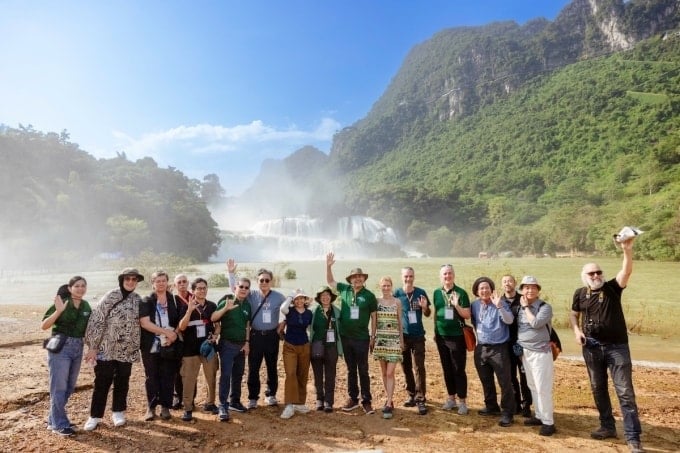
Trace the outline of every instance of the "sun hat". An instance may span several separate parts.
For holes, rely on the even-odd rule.
[[[321,286],[317,292],[316,291],[316,295],[314,299],[316,302],[321,303],[321,297],[322,293],[327,292],[329,292],[330,296],[331,303],[332,303],[336,300],[337,296],[329,286]]]
[[[488,277],[483,276],[476,279],[472,287],[472,292],[474,296],[478,297],[478,289],[479,287],[483,282],[487,282],[489,284],[491,291],[495,291],[495,285],[493,281]]]
[[[350,274],[346,277],[346,281],[351,284],[351,279],[353,276],[360,275],[364,277],[364,281],[368,279],[368,275],[363,272],[361,268],[353,268],[350,272]]]
[[[519,287],[520,292],[522,290],[524,285],[536,285],[539,291],[541,290],[541,286],[538,282],[536,278],[536,277],[528,275],[523,277],[519,286]]]
[[[118,276],[118,280],[121,285],[125,276],[134,276],[137,278],[137,282],[141,282],[144,280],[144,276],[141,274],[139,272],[136,268],[124,268]]]

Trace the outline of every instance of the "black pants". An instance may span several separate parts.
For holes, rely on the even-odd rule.
[[[519,409],[519,408],[531,406],[532,402],[531,392],[528,386],[525,372],[524,371],[521,358],[514,354],[512,350],[512,343],[509,343],[511,368],[510,371],[512,384],[515,395],[516,408]]]
[[[419,401],[425,401],[426,385],[425,356],[425,336],[417,337],[404,335],[405,349],[402,354],[402,367],[406,382],[406,389],[409,397],[413,397]]]
[[[354,339],[343,337],[342,342],[344,357],[348,372],[347,377],[348,395],[353,401],[357,401],[361,391],[361,403],[371,403],[372,399],[370,388],[370,380],[368,363],[369,347],[369,340]]]
[[[494,410],[499,407],[497,396],[496,386],[494,380],[494,374],[501,389],[501,399],[500,408],[504,414],[512,417],[515,413],[515,401],[510,374],[510,365],[509,350],[506,343],[501,344],[477,345],[474,352],[474,360],[476,369],[482,385],[483,390],[485,407],[490,410]]]
[[[127,410],[127,399],[132,363],[116,361],[102,361],[98,360],[94,369],[95,375],[94,386],[91,403],[90,416],[97,418],[102,418],[104,414],[109,390],[113,384],[112,407],[112,412],[119,412]]]
[[[149,408],[154,408],[159,405],[166,408],[172,407],[173,390],[177,367],[178,359],[166,359],[161,357],[160,353],[152,353],[142,351],[142,359],[146,377],[145,382],[145,386],[147,397],[147,403]]]
[[[324,357],[311,360],[315,384],[316,394],[316,400],[326,402],[332,407],[334,403],[334,394],[336,378],[336,369],[338,358],[337,344],[333,343],[324,347]]]
[[[465,369],[467,353],[464,336],[462,335],[450,337],[444,337],[439,335],[435,335],[435,340],[439,354],[444,376],[445,385],[449,396],[456,395],[462,399],[467,398],[468,383]]]
[[[278,389],[278,376],[277,365],[279,353],[279,337],[274,329],[264,335],[258,331],[253,331],[250,337],[250,350],[248,356],[248,367],[249,367],[247,384],[248,388],[248,400],[258,400],[261,387],[259,372],[263,359],[265,362],[267,373],[267,387],[265,393],[266,396],[275,396]]]

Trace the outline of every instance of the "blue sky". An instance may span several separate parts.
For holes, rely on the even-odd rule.
[[[237,194],[249,186],[265,158],[281,159],[308,143],[328,153],[334,132],[364,117],[397,72],[410,49],[442,29],[465,25],[480,25],[499,20],[514,20],[521,24],[535,17],[555,18],[568,0],[361,0],[125,1],[62,1],[0,0],[0,122],[13,127],[30,124],[43,132],[68,130],[72,141],[96,157],[111,157],[123,150],[131,160],[151,155],[163,167],[172,166],[199,180],[207,173],[217,173],[229,196]]]

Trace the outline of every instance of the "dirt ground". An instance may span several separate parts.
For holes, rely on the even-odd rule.
[[[420,417],[415,409],[400,406],[405,398],[403,375],[398,371],[395,416],[390,420],[383,420],[379,410],[384,400],[378,364],[371,359],[371,384],[376,414],[368,416],[357,410],[349,414],[336,410],[332,415],[315,411],[286,420],[279,419],[283,407],[261,407],[243,414],[233,413],[230,423],[219,423],[215,416],[195,411],[195,421],[188,423],[180,420],[181,411],[174,411],[172,420],[144,422],[145,401],[142,364],[134,364],[126,427],[113,428],[108,408],[103,424],[92,433],[81,431],[88,414],[93,380],[93,370],[84,364],[78,382],[77,391],[71,398],[67,409],[72,421],[78,425],[77,434],[69,438],[63,438],[48,431],[45,424],[49,401],[45,352],[41,347],[42,339],[48,335],[39,329],[42,307],[0,306],[0,451],[66,451],[70,452],[113,451],[199,451],[236,449],[242,451],[348,451],[371,450],[390,452],[486,451],[627,451],[618,406],[615,411],[620,439],[593,441],[588,434],[598,423],[583,362],[560,356],[556,363],[555,400],[555,421],[558,433],[551,437],[540,437],[535,428],[522,426],[522,416],[516,416],[514,427],[500,428],[495,420],[476,415],[483,402],[479,381],[469,352],[468,365],[470,415],[462,416],[440,409],[445,397],[440,364],[434,343],[429,338],[427,345],[428,414]],[[643,430],[643,446],[650,452],[680,451],[680,381],[677,369],[658,369],[635,367],[634,377]],[[336,407],[344,403],[346,395],[345,363],[339,361],[336,391]],[[313,409],[315,398],[311,371],[307,397],[307,405]],[[280,386],[278,397],[282,401],[284,372],[281,362],[279,366]],[[199,383],[197,404],[202,404],[205,391],[202,379]]]

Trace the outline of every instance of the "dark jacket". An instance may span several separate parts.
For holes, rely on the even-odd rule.
[[[139,309],[139,315],[140,319],[147,316],[153,324],[156,324],[156,317],[157,297],[156,293],[152,293],[152,294],[144,298]],[[168,302],[168,310],[169,326],[162,325],[163,329],[169,327],[175,328],[178,326],[180,318],[179,315],[179,311],[174,297],[170,292],[166,292],[166,298]],[[140,349],[144,351],[150,351],[154,341],[155,334],[140,327],[141,331]]]

